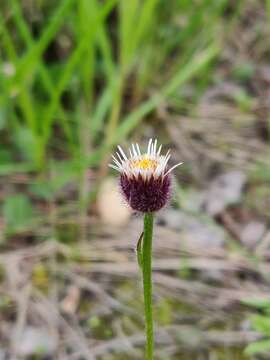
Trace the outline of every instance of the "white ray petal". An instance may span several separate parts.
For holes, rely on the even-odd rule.
[[[132,146],[132,148],[134,156],[137,157],[138,155],[135,147],[133,143]]]
[[[152,137],[149,141],[148,145],[147,154],[150,155],[151,155],[151,151]]]
[[[159,156],[162,148],[162,145],[160,145],[157,153],[157,156]]]
[[[151,147],[151,152],[150,150],[151,156],[152,158],[154,154],[154,142],[152,142]]]
[[[153,148],[154,154],[155,155],[156,155],[157,143],[157,139],[155,139]]]
[[[109,164],[108,166],[114,169],[119,172],[122,172],[122,169],[112,164]]]
[[[127,160],[127,157],[124,151],[123,150],[119,144],[118,146],[117,146],[124,159]]]
[[[179,162],[181,163],[178,163],[169,169],[164,175],[164,176],[168,175],[171,171],[182,164],[183,164],[183,162]]]
[[[118,157],[121,163],[125,162],[123,161],[125,160],[121,157],[121,153],[120,155],[117,151],[116,154]]]
[[[171,154],[170,153],[166,155],[163,161],[164,161],[164,168],[166,166],[171,157]]]
[[[114,155],[112,155],[112,157],[115,163],[120,167],[123,165],[116,159]]]
[[[164,157],[164,162],[166,165],[169,160],[171,156],[170,151],[169,149]]]

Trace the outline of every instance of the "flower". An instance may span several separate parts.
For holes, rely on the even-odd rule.
[[[114,163],[108,165],[112,168],[120,172],[120,187],[123,195],[127,202],[133,210],[145,213],[158,211],[166,204],[171,194],[172,178],[171,171],[183,163],[179,163],[168,169],[168,162],[170,158],[170,151],[167,152],[165,156],[161,154],[162,145],[161,144],[157,150],[157,140],[153,141],[151,138],[148,143],[147,153],[142,153],[138,144],[134,145],[133,143],[129,151],[130,157],[128,157],[120,146],[118,146],[119,152],[116,152],[116,156],[112,156]]]

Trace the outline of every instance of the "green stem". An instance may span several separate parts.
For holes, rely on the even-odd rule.
[[[152,247],[153,225],[153,213],[146,213],[144,216],[144,235],[143,239],[142,266],[143,279],[144,297],[145,318],[146,336],[146,360],[153,360],[153,341],[154,343],[153,329],[152,301]]]

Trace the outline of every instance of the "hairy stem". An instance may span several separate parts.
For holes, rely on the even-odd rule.
[[[145,356],[146,360],[153,360],[153,345],[154,341],[153,330],[152,300],[152,247],[153,225],[153,213],[146,213],[144,216],[144,235],[143,240],[142,263],[143,282],[144,294],[145,323],[146,335],[146,354]]]

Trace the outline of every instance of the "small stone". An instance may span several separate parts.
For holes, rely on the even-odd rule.
[[[199,221],[194,221],[192,225],[187,230],[190,241],[193,247],[202,248],[220,248],[224,246],[225,240],[225,233],[219,228],[217,226]]]
[[[224,231],[213,223],[205,222],[201,220],[194,216],[187,214],[180,210],[169,209],[157,215],[158,216],[157,220],[159,224],[166,226],[172,230],[180,232],[184,234],[183,238],[188,239],[185,241],[189,242],[192,247],[203,248],[208,247],[215,248],[219,248],[224,246],[225,240],[225,235]]]
[[[191,212],[200,212],[202,208],[203,203],[205,199],[205,193],[201,191],[199,191],[191,190],[181,200],[181,209]]]
[[[241,199],[242,193],[247,179],[245,174],[241,171],[235,170],[219,176],[210,183],[209,189],[205,193],[205,198],[204,207],[207,213],[212,216],[215,216],[221,213],[230,205],[238,203]]]
[[[251,249],[255,247],[257,243],[261,240],[267,229],[264,223],[257,221],[252,221],[248,223],[242,228],[242,230],[240,235],[240,239],[242,243]]]
[[[179,230],[181,229],[183,224],[182,221],[181,216],[182,212],[172,209],[166,209],[162,211],[157,213],[157,223],[161,225],[163,225],[173,230]]]
[[[116,226],[120,227],[125,225],[128,221],[131,215],[131,211],[128,206],[124,201],[120,193],[118,181],[114,178],[108,178],[101,184],[97,199],[97,206],[100,217],[103,223],[112,226]]]
[[[57,342],[53,335],[49,333],[46,329],[31,326],[27,326],[23,332],[21,338],[20,338],[16,347],[16,351],[19,356],[26,356],[24,357],[40,354],[47,356],[53,355],[56,350],[57,346]]]

